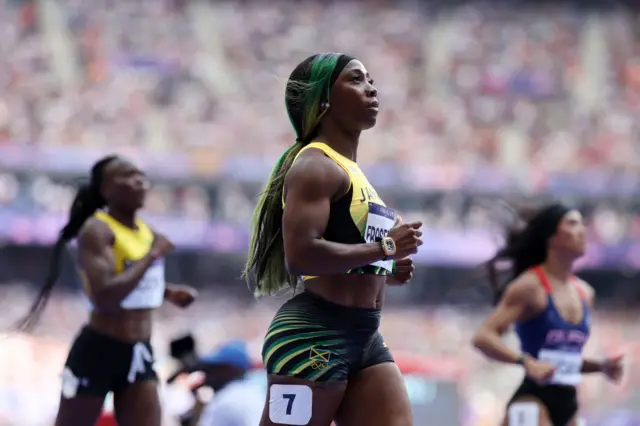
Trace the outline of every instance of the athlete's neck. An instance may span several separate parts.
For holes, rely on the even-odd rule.
[[[355,162],[357,161],[357,154],[360,132],[355,134],[347,132],[333,123],[334,122],[328,120],[322,123],[322,127],[318,135],[315,139],[316,141],[324,143],[343,156]]]
[[[565,257],[553,252],[549,252],[545,261],[541,266],[547,273],[555,278],[560,282],[564,283],[568,283],[573,273],[573,264],[574,260],[573,258]]]
[[[124,212],[117,209],[108,208],[107,213],[117,221],[123,225],[132,229],[138,229],[135,221],[135,211],[131,212]]]

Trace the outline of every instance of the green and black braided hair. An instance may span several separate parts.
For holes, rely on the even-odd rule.
[[[341,72],[354,58],[340,53],[325,53],[311,56],[299,64],[293,71],[288,79],[285,91],[285,102],[288,115],[297,137],[295,143],[282,154],[272,171],[252,217],[250,244],[248,256],[243,275],[256,295],[265,294],[274,294],[286,286],[296,289],[299,277],[288,274],[285,264],[284,244],[282,234],[282,222],[283,210],[282,203],[285,177],[295,158],[304,146],[317,137],[322,119],[328,109],[331,89]]]
[[[62,257],[66,244],[75,238],[86,221],[90,217],[98,210],[106,206],[106,201],[101,193],[101,187],[103,180],[104,170],[110,163],[119,158],[115,156],[107,156],[95,163],[91,170],[91,175],[89,183],[80,186],[71,206],[68,221],[61,230],[54,246],[45,282],[26,316],[16,323],[16,329],[20,331],[30,331],[38,322],[46,306],[53,288],[59,276]]]

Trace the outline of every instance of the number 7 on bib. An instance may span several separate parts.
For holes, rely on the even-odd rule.
[[[302,426],[307,425],[310,421],[312,416],[313,394],[310,387],[302,385],[290,385],[272,384],[269,389],[269,418],[272,423],[287,425]]]

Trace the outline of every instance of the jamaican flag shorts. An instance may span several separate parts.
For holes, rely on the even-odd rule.
[[[393,358],[378,330],[380,322],[380,309],[374,309],[345,307],[326,300],[308,291],[304,291],[286,302],[277,313],[270,325],[265,339],[262,351],[263,362],[269,374],[288,376],[314,381],[343,381],[356,374],[361,370],[380,363],[393,362]]]

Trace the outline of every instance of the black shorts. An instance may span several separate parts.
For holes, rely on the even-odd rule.
[[[516,391],[509,404],[513,403],[515,399],[527,396],[534,397],[540,400],[547,409],[553,426],[566,426],[568,423],[578,411],[578,401],[576,388],[572,386],[548,385],[540,385],[528,378],[525,378],[522,384]]]
[[[72,398],[76,396],[104,396],[110,391],[117,391],[136,381],[157,380],[157,376],[153,366],[153,352],[149,341],[133,343],[123,342],[95,331],[86,326],[81,331],[76,338],[70,350],[62,377],[62,393],[65,398]]]
[[[380,322],[380,309],[373,309],[344,307],[326,300],[312,293],[305,291],[286,302],[280,309],[274,318],[268,330],[262,350],[263,362],[269,374],[289,376],[315,381],[345,381],[363,369],[380,363],[393,362],[393,358],[378,330]]]

